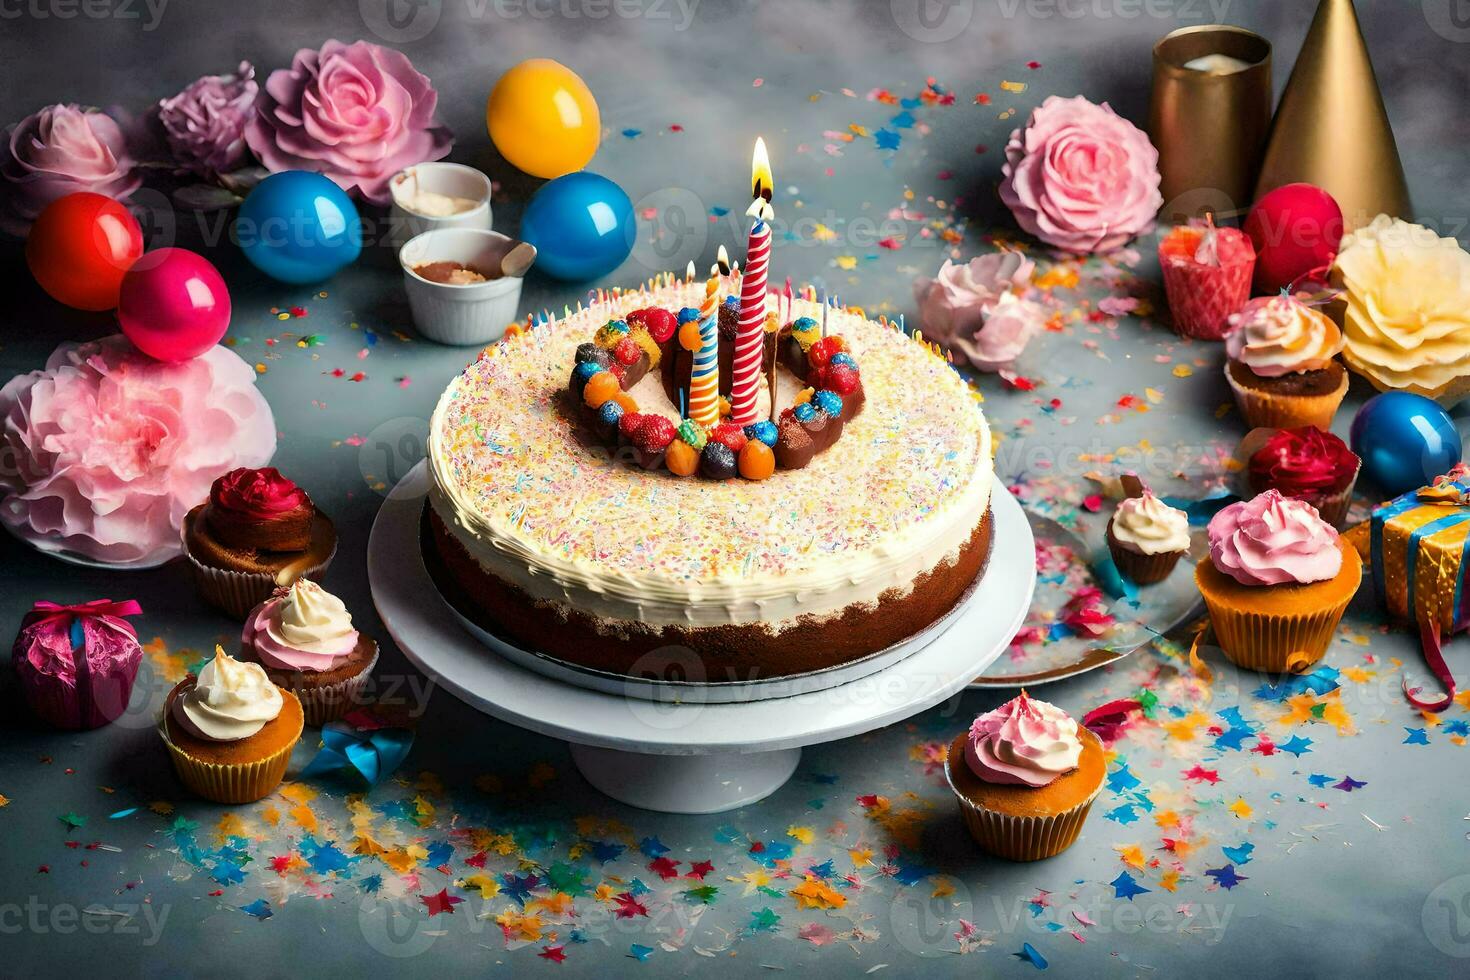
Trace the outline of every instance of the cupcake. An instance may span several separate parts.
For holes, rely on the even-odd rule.
[[[260,664],[273,683],[297,694],[308,725],[319,726],[343,716],[357,701],[379,656],[376,642],[353,629],[352,618],[341,600],[303,577],[252,610],[246,620],[241,643],[241,660]]]
[[[1249,301],[1252,280],[1257,258],[1252,240],[1242,231],[1232,228],[1216,228],[1208,215],[1205,225],[1191,224],[1174,227],[1161,239],[1158,254],[1173,326],[1182,337],[1210,340],[1219,340],[1229,328],[1229,318]]]
[[[187,512],[183,529],[185,552],[202,599],[236,617],[244,618],[250,610],[270,597],[278,586],[287,586],[302,576],[319,577],[336,553],[337,535],[332,521],[318,510],[304,491],[273,468],[249,469],[232,470],[213,483],[208,501]]]
[[[183,679],[167,696],[159,728],[180,780],[192,791],[210,801],[233,804],[252,802],[268,795],[282,782],[292,751],[303,731],[302,707],[296,697],[271,682],[261,665],[236,661],[217,646],[215,657],[194,677]]]
[[[962,733],[951,743],[946,760],[945,774],[970,833],[982,848],[993,855],[1017,861],[1039,860],[1059,854],[1074,842],[1103,783],[1106,767],[1101,741],[1054,705],[1032,699],[1023,691],[1018,697],[975,720],[968,732]]]
[[[1211,520],[1208,529],[1211,556],[1196,567],[1196,580],[1207,606],[1217,641],[1230,661],[1247,668],[1269,672],[1304,672],[1324,656],[1335,631],[1362,578],[1362,559],[1310,505],[1272,490],[1225,508]]]
[[[1119,504],[1107,528],[1106,538],[1111,555],[1120,572],[1139,585],[1155,584],[1167,578],[1190,545],[1188,514],[1183,511],[1169,506],[1146,489],[1138,495],[1126,498]]]
[[[1327,430],[1349,387],[1346,369],[1334,359],[1345,344],[1340,330],[1326,314],[1286,295],[1253,300],[1231,319],[1232,330],[1225,338],[1228,358],[1225,373],[1241,412],[1250,427],[1286,428],[1311,425]]]
[[[1361,461],[1339,437],[1312,426],[1303,427],[1279,430],[1269,435],[1261,446],[1249,455],[1246,468],[1250,490],[1257,494],[1272,489],[1313,506],[1324,521],[1340,528],[1346,519]]]

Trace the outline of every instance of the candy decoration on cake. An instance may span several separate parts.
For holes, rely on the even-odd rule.
[[[1362,473],[1388,496],[1397,496],[1424,485],[1461,462],[1463,448],[1460,434],[1450,416],[1434,400],[1406,392],[1388,392],[1372,398],[1360,408],[1352,424],[1350,438],[1353,452],[1362,459]]]
[[[13,664],[21,690],[34,715],[53,727],[71,730],[94,729],[110,723],[125,712],[143,654],[135,630],[124,617],[141,615],[142,609],[136,601],[101,599],[69,606],[40,600],[24,618],[13,648]]]
[[[362,225],[356,206],[338,185],[322,174],[299,170],[288,170],[272,174],[253,189],[240,208],[233,233],[247,259],[268,276],[293,285],[322,282],[359,257],[362,243]]]
[[[718,314],[720,279],[717,271],[707,282],[705,299],[702,305],[698,322],[699,340],[692,367],[689,395],[689,418],[696,424],[706,429],[713,427],[719,419],[719,395]]]
[[[774,217],[770,202],[773,181],[763,139],[757,139],[752,164],[752,204],[747,214],[755,218],[749,236],[744,273],[741,282],[739,325],[734,350],[731,396],[732,418],[743,427],[756,421],[756,398],[764,356],[768,268],[772,241],[770,221]]]
[[[229,327],[232,303],[225,282],[213,264],[196,252],[174,247],[157,249],[135,263],[122,281],[117,312],[121,332],[141,350],[157,360],[175,362],[197,357],[219,343]]]
[[[61,197],[45,207],[30,229],[25,248],[27,265],[41,287],[56,301],[81,310],[100,311],[116,308],[124,275],[143,252],[142,232],[137,220],[117,201],[98,193],[78,192]]]

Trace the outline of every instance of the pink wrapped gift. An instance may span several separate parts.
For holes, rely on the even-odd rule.
[[[142,614],[141,608],[135,600],[115,601],[103,599],[77,605],[62,605],[40,600],[25,617],[13,649],[13,663],[24,695],[33,712],[46,723],[62,729],[93,729],[112,722],[125,711],[143,654],[134,629],[123,617]]]

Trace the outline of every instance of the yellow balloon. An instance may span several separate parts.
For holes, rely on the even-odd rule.
[[[515,167],[538,178],[554,178],[583,169],[595,154],[600,140],[600,112],[591,90],[575,72],[552,59],[529,59],[511,68],[498,80],[487,102],[486,116],[489,135],[500,153]]]

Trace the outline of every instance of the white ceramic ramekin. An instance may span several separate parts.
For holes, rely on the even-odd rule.
[[[428,162],[414,165],[396,174],[388,183],[393,202],[390,211],[390,230],[393,243],[400,246],[422,232],[444,228],[471,228],[488,230],[492,227],[491,182],[485,174],[474,168],[459,164],[443,162]],[[476,201],[477,207],[449,216],[432,216],[416,213],[408,208],[405,202],[415,189]]]
[[[416,266],[447,260],[482,270],[500,270],[502,259],[517,242],[506,236],[484,229],[452,228],[427,231],[411,239],[400,249],[399,260],[415,326],[425,338],[449,345],[484,345],[501,339],[509,323],[516,321],[523,279],[508,276],[472,284],[457,285],[430,281],[414,272]]]

